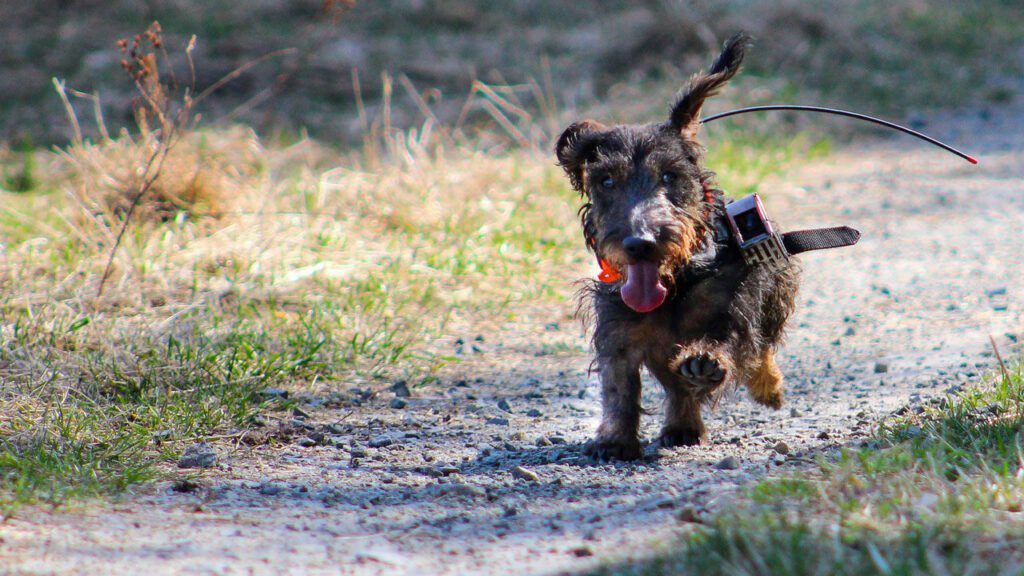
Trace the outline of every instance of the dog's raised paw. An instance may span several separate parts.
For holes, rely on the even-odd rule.
[[[584,450],[585,454],[599,461],[605,462],[615,460],[629,461],[640,459],[643,455],[643,449],[638,439],[630,440],[622,440],[602,439],[598,438],[587,445]]]
[[[714,386],[723,382],[725,378],[726,374],[725,370],[719,362],[712,356],[708,354],[699,354],[683,359],[678,368],[680,375],[692,383],[701,386]]]

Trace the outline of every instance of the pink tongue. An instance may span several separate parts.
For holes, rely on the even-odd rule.
[[[660,280],[657,263],[641,262],[628,265],[626,282],[622,287],[620,293],[625,304],[637,312],[644,313],[650,312],[663,304],[667,294],[667,290]]]

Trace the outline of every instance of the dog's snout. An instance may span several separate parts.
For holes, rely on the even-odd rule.
[[[644,236],[628,236],[623,241],[623,248],[629,258],[635,261],[649,259],[653,254],[657,244],[653,238]]]

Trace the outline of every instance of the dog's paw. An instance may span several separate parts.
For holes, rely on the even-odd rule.
[[[772,409],[777,410],[783,406],[784,400],[784,396],[782,390],[772,390],[772,391],[753,396],[753,399],[757,402]]]
[[[691,446],[699,445],[703,439],[704,430],[690,427],[670,427],[666,426],[662,430],[661,434],[659,438],[659,443],[664,447]]]
[[[709,387],[717,386],[723,382],[726,376],[726,372],[724,368],[717,359],[710,355],[702,353],[683,359],[678,368],[679,374],[685,379],[698,386]]]
[[[599,437],[587,445],[585,449],[585,454],[599,461],[605,462],[613,460],[617,460],[628,461],[640,459],[643,455],[643,450],[639,440],[635,438],[626,440],[620,439],[608,439]]]

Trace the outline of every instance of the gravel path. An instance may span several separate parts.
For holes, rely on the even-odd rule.
[[[821,452],[857,444],[886,415],[949,391],[993,368],[989,334],[1009,356],[1024,333],[1024,269],[1020,244],[1024,221],[1024,189],[1020,159],[1024,146],[1024,105],[979,115],[932,118],[926,129],[962,145],[983,160],[978,168],[907,138],[841,152],[767,185],[769,209],[785,229],[849,223],[865,234],[858,247],[803,255],[805,286],[779,362],[787,376],[787,405],[773,414],[738,394],[727,397],[709,419],[710,443],[702,447],[666,450],[649,446],[643,463],[598,465],[581,456],[582,445],[594,431],[599,410],[596,380],[585,371],[589,358],[578,330],[560,311],[522,326],[522,334],[494,333],[477,342],[471,334],[461,348],[472,358],[459,368],[464,376],[405,394],[400,388],[366,399],[359,409],[322,407],[265,428],[286,442],[220,453],[218,467],[204,476],[198,488],[161,484],[113,505],[47,512],[27,510],[0,528],[0,572],[63,573],[541,574],[560,573],[642,556],[693,526],[690,522],[728,504],[738,488],[766,475],[797,472]],[[657,386],[647,386],[645,406],[660,411]],[[644,418],[644,436],[654,437],[661,416]]]

